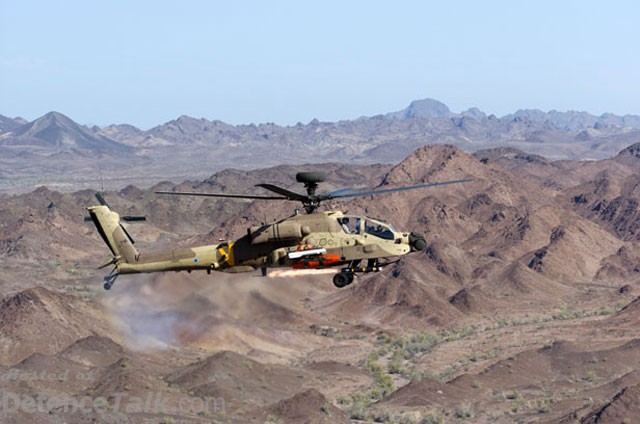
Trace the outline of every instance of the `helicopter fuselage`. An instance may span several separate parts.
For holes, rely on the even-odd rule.
[[[395,257],[404,255],[412,251],[408,233],[402,233],[383,221],[363,216],[345,215],[338,211],[295,215],[275,223],[249,228],[246,235],[234,241],[228,241],[212,245],[175,249],[147,254],[139,253],[134,262],[122,262],[116,265],[120,274],[175,270],[211,270],[231,272],[251,271],[260,268],[278,268],[283,267],[306,268],[322,268],[347,264],[354,261]]]
[[[425,249],[425,239],[414,233],[402,233],[389,224],[370,217],[344,214],[338,211],[317,212],[309,214],[297,214],[274,223],[248,228],[246,234],[234,241],[227,241],[216,244],[186,248],[180,248],[140,254],[133,246],[130,239],[119,223],[119,216],[105,205],[88,208],[91,216],[114,255],[114,259],[104,265],[115,264],[115,269],[106,278],[105,288],[110,287],[107,280],[121,274],[147,273],[151,272],[204,270],[208,271],[245,272],[260,269],[265,273],[268,268],[316,269],[342,266],[346,272],[374,272],[380,269],[378,260],[399,257],[410,252]],[[362,260],[367,260],[367,266],[359,266]]]
[[[285,200],[301,202],[307,214],[296,214],[277,222],[249,228],[247,234],[233,241],[190,248],[178,248],[152,253],[139,253],[134,246],[133,239],[122,225],[118,214],[110,210],[101,194],[95,195],[101,205],[88,208],[89,213],[101,236],[111,251],[113,257],[101,266],[114,265],[114,269],[104,278],[104,289],[110,289],[118,275],[149,272],[206,270],[207,271],[246,272],[260,268],[265,276],[269,268],[290,267],[296,269],[308,269],[334,267],[343,267],[333,278],[334,285],[341,288],[354,281],[354,273],[378,272],[393,259],[411,252],[425,249],[426,242],[423,236],[415,233],[400,232],[384,221],[364,216],[346,215],[338,211],[317,212],[320,203],[328,200],[370,196],[470,182],[466,179],[421,184],[397,187],[384,187],[374,190],[357,190],[346,188],[318,194],[318,184],[325,181],[326,176],[321,172],[297,172],[296,181],[305,185],[306,195],[273,184],[261,183],[256,186],[271,192],[269,195],[170,191],[156,191],[156,194],[254,200]],[[134,216],[124,216],[123,220],[141,220]]]

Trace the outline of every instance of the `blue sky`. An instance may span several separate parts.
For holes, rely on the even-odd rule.
[[[146,129],[185,114],[237,124],[272,122],[288,126],[316,118],[327,122],[400,110],[413,100],[430,97],[446,103],[455,113],[474,106],[500,116],[522,108],[585,110],[591,113],[640,114],[640,2],[630,1],[393,1],[224,1],[70,0],[66,1],[0,0],[0,114],[33,119],[54,109],[79,122],[95,124],[128,123]]]

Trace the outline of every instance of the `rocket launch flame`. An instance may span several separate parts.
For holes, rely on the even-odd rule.
[[[278,269],[274,270],[270,270],[267,275],[271,278],[285,277],[285,278],[310,276],[321,275],[334,274],[339,271],[336,269],[297,269],[299,270],[291,269],[284,270]]]

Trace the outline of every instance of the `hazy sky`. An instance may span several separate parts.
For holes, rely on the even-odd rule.
[[[272,122],[285,125],[317,119],[331,121],[373,115],[403,109],[413,100],[431,97],[446,103],[455,113],[474,106],[499,116],[524,108],[640,114],[640,2],[634,1],[407,1],[207,1],[87,0],[67,1],[0,0],[0,114],[33,119],[54,109],[84,124],[130,123],[145,129],[185,114],[234,124]]]

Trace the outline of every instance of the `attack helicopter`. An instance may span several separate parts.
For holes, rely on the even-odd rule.
[[[425,250],[426,244],[425,237],[414,232],[401,232],[387,222],[366,216],[346,214],[340,211],[317,211],[323,201],[384,194],[467,182],[472,180],[465,179],[374,190],[342,189],[326,193],[316,194],[319,184],[325,181],[325,175],[320,172],[298,172],[295,180],[305,186],[306,194],[297,193],[272,184],[257,184],[274,195],[260,195],[167,191],[155,191],[160,195],[195,196],[257,200],[285,200],[301,202],[306,214],[296,210],[295,214],[271,224],[265,224],[248,228],[246,234],[234,241],[228,240],[217,244],[186,248],[176,248],[155,252],[139,252],[134,246],[134,241],[121,222],[119,214],[111,210],[101,194],[96,195],[100,205],[87,207],[89,215],[113,255],[99,269],[114,265],[112,271],[104,277],[104,290],[110,290],[118,276],[124,274],[195,270],[232,272],[247,272],[260,269],[264,277],[270,268],[316,269],[341,267],[332,280],[338,289],[353,283],[355,274],[377,272],[407,253]],[[123,221],[136,221],[144,218],[133,216],[122,216]]]

